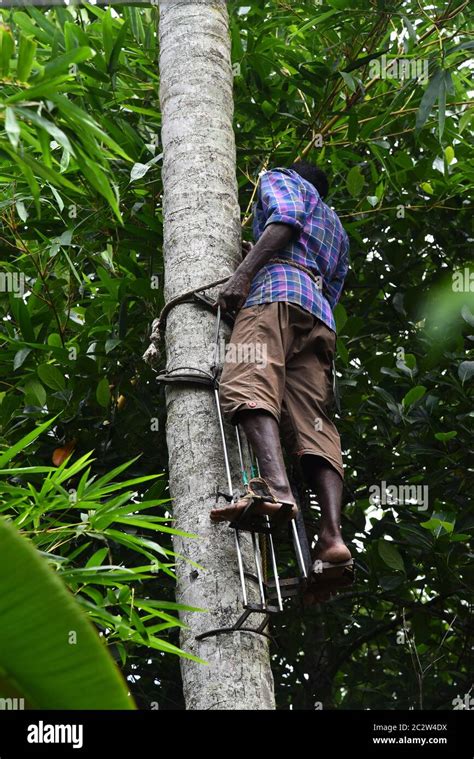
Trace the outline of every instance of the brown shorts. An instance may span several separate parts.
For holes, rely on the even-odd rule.
[[[241,309],[237,316],[231,339],[227,346],[219,393],[222,409],[226,418],[236,424],[235,413],[244,410],[261,409],[271,413],[279,423],[283,444],[288,453],[299,456],[311,454],[323,457],[344,477],[340,440],[336,427],[328,415],[333,399],[332,368],[336,339],[336,334],[320,320],[297,305],[285,302],[275,302]]]

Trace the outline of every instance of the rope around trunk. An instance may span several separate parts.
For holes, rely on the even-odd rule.
[[[225,283],[233,275],[229,275],[223,278],[212,282],[200,287],[192,289],[173,298],[164,306],[158,318],[153,321],[151,330],[149,346],[142,357],[147,364],[152,365],[159,359],[160,354],[160,350],[159,346],[163,338],[167,317],[170,312],[175,306],[185,302],[195,294]]]

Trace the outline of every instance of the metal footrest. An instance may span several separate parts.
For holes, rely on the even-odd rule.
[[[311,585],[315,588],[321,587],[329,588],[348,587],[354,583],[355,575],[355,567],[354,560],[352,559],[344,563],[337,565],[326,562],[321,562],[321,573],[315,572],[311,573]]]
[[[298,577],[292,577],[294,578],[279,579],[280,591],[282,598],[287,598],[297,596],[301,591],[304,584],[304,578]],[[278,597],[277,590],[277,584],[275,580],[268,580],[265,584],[267,591],[267,598],[272,601]]]
[[[291,535],[298,565],[301,576],[289,578],[280,578],[278,568],[272,532],[268,531],[265,536],[273,577],[266,579],[264,570],[258,532],[251,532],[255,573],[245,568],[242,550],[240,529],[234,529],[238,568],[241,583],[244,611],[233,625],[209,630],[196,636],[197,640],[228,633],[245,632],[261,635],[273,641],[273,637],[266,631],[271,615],[283,611],[283,599],[298,595],[307,582],[309,567],[308,562],[303,559],[309,555],[309,549],[302,519],[291,520]],[[258,585],[260,600],[258,604],[249,602],[247,588],[249,582]],[[251,614],[263,615],[262,621],[255,627],[250,627],[246,622]],[[296,520],[300,529],[297,529]]]
[[[298,592],[300,585],[299,581],[307,578],[309,570],[304,559],[300,538],[306,542],[306,537],[305,533],[299,534],[295,521],[291,519],[291,535],[301,578],[294,578],[280,579],[273,537],[268,517],[266,517],[268,530],[264,539],[266,543],[264,550],[268,549],[273,578],[267,578],[263,565],[261,548],[257,532],[251,532],[253,552],[256,574],[253,576],[245,569],[241,544],[241,537],[239,528],[234,529],[237,558],[242,590],[244,608],[248,608],[247,585],[247,579],[255,579],[258,583],[260,598],[261,608],[266,609],[270,606],[270,600],[276,601],[278,610],[283,612],[283,598],[291,597]]]
[[[225,627],[212,629],[196,636],[196,640],[202,640],[206,638],[229,633],[242,632],[247,632],[263,636],[275,642],[273,637],[264,630],[268,625],[271,613],[279,613],[279,608],[270,606],[264,607],[257,604],[247,604],[243,613],[233,625]],[[244,625],[250,615],[255,613],[264,615],[263,619],[259,625],[255,628],[248,627]]]
[[[265,503],[264,497],[254,496],[250,504],[234,522],[230,522],[229,526],[240,531],[264,534],[274,534],[289,522],[293,508],[293,504],[283,502],[274,517],[269,516],[256,513],[256,508],[259,503]]]
[[[271,520],[269,515],[255,514],[255,507],[258,502],[268,502],[279,503],[273,496],[265,482],[260,478],[258,464],[255,466],[249,445],[252,475],[255,468],[257,476],[248,479],[242,452],[242,447],[238,425],[236,433],[243,483],[248,486],[252,499],[249,505],[230,526],[234,532],[238,569],[242,592],[243,612],[234,625],[209,630],[196,636],[197,641],[213,636],[241,631],[262,635],[272,640],[271,636],[265,630],[272,614],[283,611],[283,598],[288,598],[298,593],[299,585],[295,582],[298,578],[280,579],[275,550],[273,536],[284,523],[289,525],[289,536],[292,540],[302,582],[306,580],[310,571],[310,550],[300,510],[295,518],[291,518],[294,504],[282,502],[278,511]],[[222,440],[228,493],[224,493],[217,487],[217,494],[225,497],[228,502],[232,502],[237,497],[233,485],[217,383],[215,381],[214,388],[218,422]],[[251,574],[244,564],[244,556],[241,544],[241,532],[250,533],[252,542],[253,558],[255,565],[255,574]],[[250,579],[258,584],[260,600],[259,605],[248,601],[247,583]],[[263,619],[255,629],[245,624],[249,616],[255,613],[263,615]],[[220,309],[217,318],[215,366],[217,361]],[[267,577],[268,557],[270,561],[272,578]]]

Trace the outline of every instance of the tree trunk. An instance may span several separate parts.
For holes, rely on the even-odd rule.
[[[240,258],[240,215],[237,196],[233,112],[233,84],[226,3],[222,0],[167,0],[160,5],[160,93],[163,145],[165,300],[233,272]],[[215,491],[227,489],[214,397],[208,388],[173,385],[167,388],[167,438],[173,515],[177,529],[199,534],[197,539],[174,538],[175,552],[201,565],[195,569],[181,558],[177,562],[177,601],[209,612],[183,612],[180,617],[189,627],[181,632],[181,647],[207,661],[205,665],[182,659],[183,686],[187,710],[275,709],[267,639],[251,633],[229,633],[197,642],[194,636],[209,629],[232,624],[242,612],[240,587],[233,532],[227,525],[211,525],[208,512],[216,503]],[[195,304],[180,304],[169,313],[166,332],[167,369],[184,366],[210,370],[215,318]],[[235,486],[239,485],[235,446],[230,452]],[[245,552],[249,561],[249,538],[245,536]],[[235,431],[229,430],[229,439],[235,442]],[[257,599],[252,590],[250,600]]]

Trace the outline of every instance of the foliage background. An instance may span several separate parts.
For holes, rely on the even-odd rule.
[[[469,282],[472,168],[468,152],[473,133],[469,104],[471,39],[467,1],[433,3],[332,0],[323,3],[263,1],[246,6],[230,1],[239,188],[245,236],[249,236],[249,215],[259,171],[305,156],[328,169],[332,183],[331,199],[350,236],[352,267],[337,315],[340,382],[343,406],[339,421],[351,498],[344,515],[344,534],[357,546],[358,585],[331,603],[303,615],[288,613],[275,622],[274,670],[279,708],[453,708],[453,699],[470,691],[472,666],[472,554],[468,545],[474,522],[469,502],[468,461],[472,422],[472,291]],[[0,446],[7,451],[38,424],[55,416],[49,430],[16,451],[8,466],[36,468],[8,473],[0,484],[1,508],[46,553],[103,632],[143,708],[183,708],[177,657],[166,652],[178,640],[167,504],[163,398],[151,370],[141,362],[151,320],[162,307],[162,237],[157,9],[130,6],[113,9],[85,6],[1,10],[0,185],[0,272],[26,276],[26,297],[0,291],[1,327]],[[429,486],[429,508],[421,511],[416,503],[370,504],[370,487],[382,484]],[[429,82],[373,76],[382,54],[427,64]],[[90,481],[133,459],[129,466],[114,473],[110,493]],[[462,286],[453,286],[457,271],[463,272]],[[313,503],[309,522],[317,520],[317,506]]]

